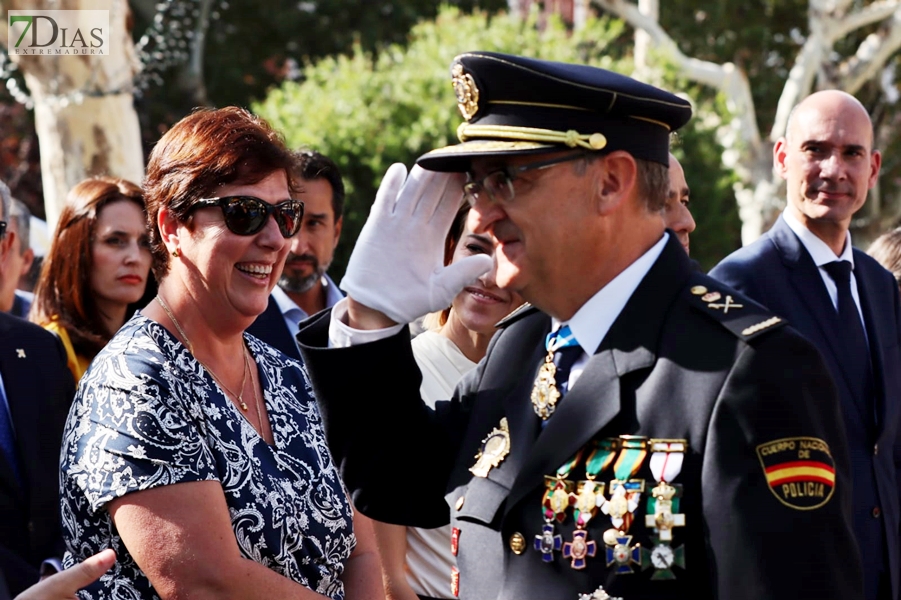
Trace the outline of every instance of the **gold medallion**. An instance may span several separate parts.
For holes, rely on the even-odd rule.
[[[553,353],[549,351],[545,361],[540,368],[531,395],[531,400],[535,413],[543,420],[548,419],[553,413],[556,407],[557,402],[561,396],[555,380],[556,371],[556,367],[553,362]]]
[[[476,457],[476,463],[470,468],[470,472],[479,477],[487,477],[491,469],[498,466],[504,459],[510,451],[510,436],[506,418],[502,418],[499,423],[499,427],[493,429],[482,442],[482,446]]]
[[[606,530],[603,534],[603,540],[606,545],[610,546],[614,546],[617,542],[617,538],[624,534],[616,528],[612,528]]]

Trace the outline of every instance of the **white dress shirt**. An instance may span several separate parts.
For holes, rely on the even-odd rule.
[[[851,293],[858,311],[864,331],[866,336],[866,325],[862,313],[858,289],[854,269],[854,262],[850,232],[846,232],[846,238],[842,254],[838,257],[827,244],[808,229],[786,209],[782,214],[782,218],[799,239],[815,263],[834,307],[838,310],[838,296],[837,285],[823,266],[837,260],[845,260],[851,263],[852,268],[850,278]]]

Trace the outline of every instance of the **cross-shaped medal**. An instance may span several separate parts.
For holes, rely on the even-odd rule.
[[[617,574],[625,574],[634,572],[631,565],[635,564],[640,567],[642,563],[641,550],[640,544],[631,545],[632,536],[628,535],[624,535],[616,537],[616,544],[613,546],[607,546],[606,550],[607,566],[616,565],[614,572]]]
[[[558,534],[554,535],[554,528],[553,524],[549,523],[542,526],[542,533],[535,536],[534,545],[535,549],[542,553],[542,558],[544,562],[553,562],[553,551],[560,551],[562,546],[562,536]]]
[[[596,542],[587,538],[587,532],[583,530],[575,530],[573,533],[573,542],[566,542],[563,546],[563,557],[572,559],[571,566],[573,569],[580,570],[585,568],[586,564],[586,557],[594,557],[596,554],[597,546]]]

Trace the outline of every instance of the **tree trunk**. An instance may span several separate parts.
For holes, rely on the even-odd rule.
[[[139,184],[143,177],[144,163],[138,118],[133,103],[132,82],[140,67],[128,27],[129,9],[125,0],[10,0],[4,3],[7,9],[110,10],[110,55],[31,56],[9,55],[21,70],[34,103],[35,125],[39,141],[44,200],[48,226],[54,227],[70,188],[88,176],[105,174],[124,178]],[[7,27],[1,27],[0,39],[8,48]]]

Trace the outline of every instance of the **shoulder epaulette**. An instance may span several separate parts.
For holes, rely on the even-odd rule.
[[[786,321],[759,304],[736,291],[700,273],[692,274],[684,294],[688,297],[691,305],[718,322],[739,338],[748,341],[786,325]]]
[[[495,324],[495,328],[503,328],[524,317],[538,311],[538,309],[532,306],[530,303],[526,302],[506,316],[502,320]]]

